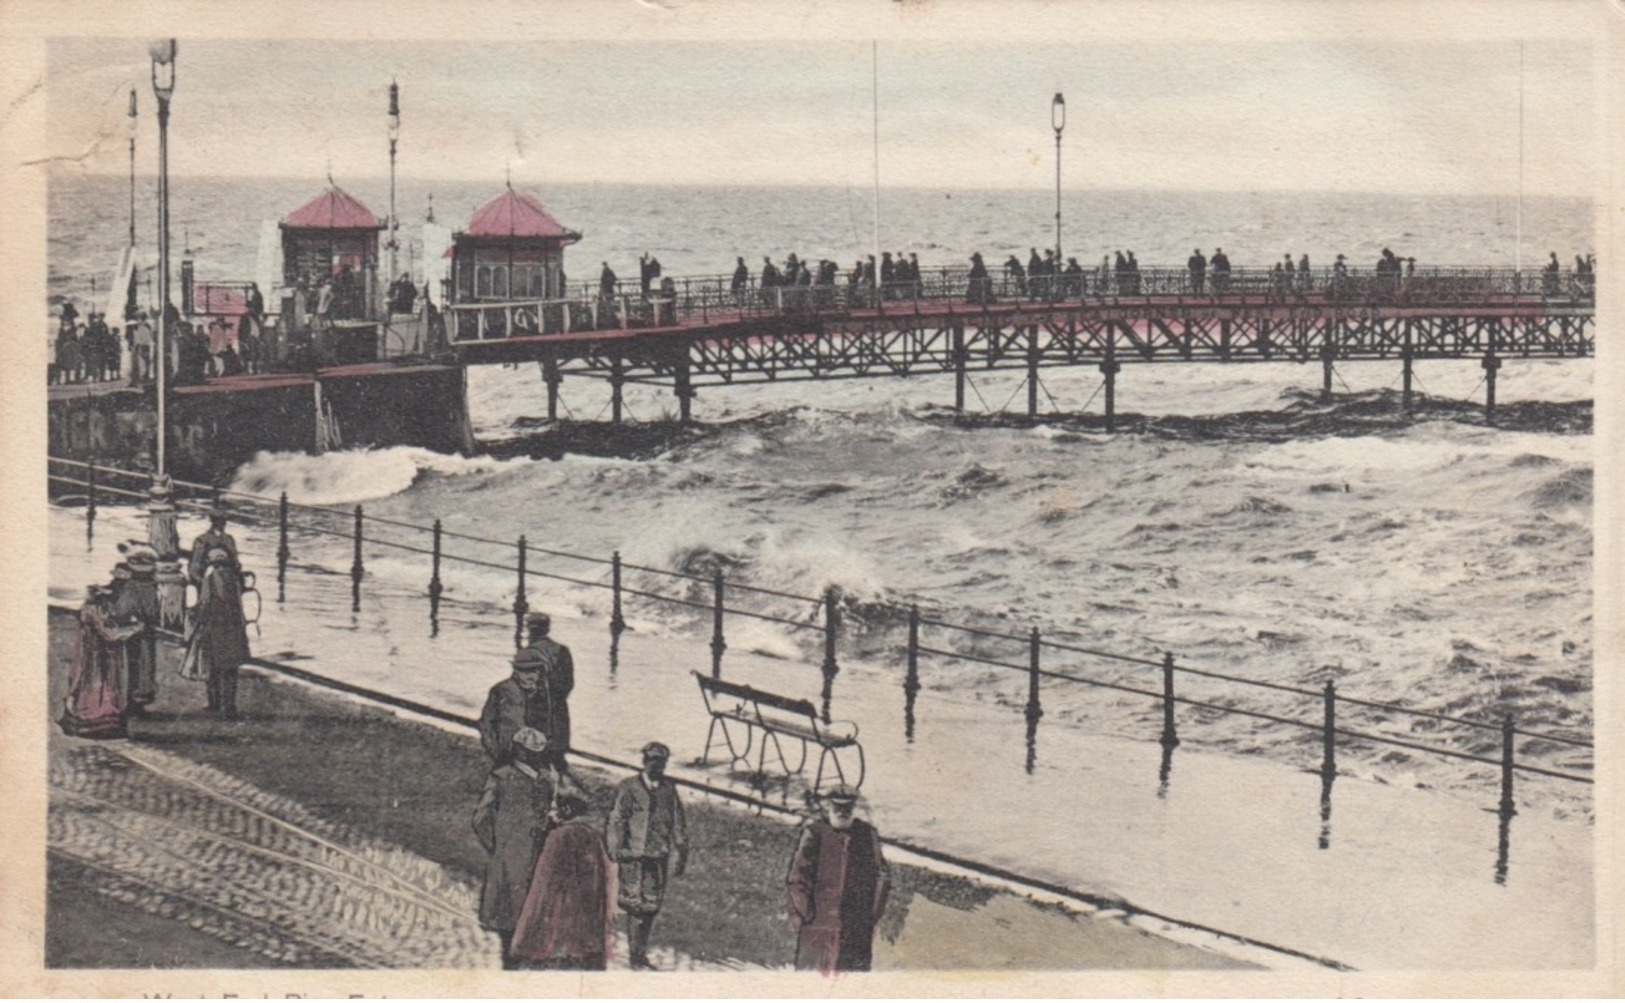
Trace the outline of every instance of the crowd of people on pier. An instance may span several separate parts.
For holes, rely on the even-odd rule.
[[[527,642],[511,659],[512,674],[491,688],[477,725],[490,768],[472,818],[476,835],[489,855],[479,908],[480,923],[500,937],[504,968],[605,970],[613,953],[613,913],[623,913],[631,969],[654,969],[648,950],[652,929],[675,879],[685,877],[692,843],[679,787],[665,773],[673,753],[665,743],[650,740],[639,749],[641,769],[614,785],[602,824],[593,812],[594,796],[568,764],[571,731],[569,700],[575,681],[571,650],[552,638],[549,615],[532,611],[526,616]],[[821,793],[822,814],[808,819],[799,831],[786,882],[787,910],[797,941],[796,966],[826,972],[867,970],[871,966],[873,934],[889,892],[889,874],[874,827],[854,815],[859,794],[843,783]]]
[[[60,311],[52,361],[48,366],[47,385],[74,385],[123,381],[126,360],[128,361],[128,386],[139,387],[154,382],[157,359],[157,317],[145,311],[129,311],[122,329],[109,325],[105,314],[91,311],[82,324],[74,301],[65,300]],[[200,384],[211,377],[263,371],[266,365],[263,334],[266,322],[263,299],[256,285],[250,285],[243,299],[242,312],[186,318],[170,303],[164,319],[168,348],[165,375],[171,385]]]
[[[109,584],[90,586],[79,610],[79,651],[70,669],[60,726],[67,734],[90,738],[126,737],[130,719],[145,716],[159,693],[157,644],[165,619],[157,553],[148,547],[130,549],[115,566]],[[235,540],[227,530],[228,515],[218,506],[209,515],[210,528],[195,539],[188,552],[184,580],[172,583],[183,592],[189,583],[197,599],[183,614],[184,651],[178,670],[182,678],[204,682],[207,711],[225,721],[239,720],[236,698],[238,669],[250,656],[244,596],[255,592],[252,573],[242,570]]]

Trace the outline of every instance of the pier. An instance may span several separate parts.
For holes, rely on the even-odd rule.
[[[964,413],[967,377],[978,370],[1025,370],[1027,377],[1026,414],[1038,414],[1040,368],[1094,366],[1102,375],[1107,429],[1115,417],[1117,379],[1126,363],[1230,363],[1291,361],[1322,366],[1322,394],[1330,396],[1335,365],[1352,360],[1388,360],[1401,365],[1404,408],[1411,407],[1413,366],[1420,361],[1469,361],[1484,369],[1486,420],[1494,420],[1497,372],[1508,359],[1590,357],[1594,351],[1594,295],[1589,276],[1568,271],[1535,276],[1503,268],[1435,268],[1404,276],[1327,269],[1292,280],[1267,270],[1240,270],[1199,283],[1184,269],[1154,268],[1127,275],[1058,276],[1050,290],[997,276],[973,281],[965,268],[924,271],[918,281],[875,289],[854,283],[732,289],[726,276],[668,280],[650,296],[583,294],[562,299],[454,304],[448,310],[448,341],[462,365],[537,361],[548,393],[548,418],[557,419],[558,386],[567,375],[608,381],[613,422],[622,420],[622,389],[633,382],[671,388],[683,421],[690,421],[696,388],[754,382],[953,374],[955,412]]]

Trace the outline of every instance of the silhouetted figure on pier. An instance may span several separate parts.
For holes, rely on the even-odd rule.
[[[908,266],[909,279],[914,297],[922,296],[924,292],[921,272],[916,252],[910,252]]]
[[[971,258],[971,266],[968,278],[967,303],[986,305],[993,301],[990,277],[980,252],[974,252]]]
[[[662,269],[659,259],[646,252],[640,258],[640,286],[641,294],[644,299],[648,298],[652,284],[661,277]]]
[[[1027,292],[1027,280],[1026,273],[1019,259],[1015,254],[1011,254],[1004,264],[1005,290],[1007,295],[1025,296]]]
[[[1129,277],[1131,294],[1138,295],[1141,289],[1141,277],[1138,262],[1134,253],[1131,249],[1127,254],[1127,270]]]
[[[1561,267],[1554,250],[1550,255],[1549,261],[1543,269],[1543,287],[1544,295],[1551,297],[1558,296],[1560,289],[1560,277]]]
[[[1065,279],[1062,297],[1082,298],[1085,292],[1086,279],[1083,270],[1075,257],[1069,257],[1064,273]]]
[[[79,313],[71,299],[63,302],[60,315],[59,332],[73,330],[76,326]]]
[[[1297,271],[1299,291],[1306,294],[1312,290],[1312,284],[1309,256],[1305,252],[1299,259]]]
[[[1203,295],[1204,291],[1207,260],[1198,247],[1187,261],[1190,287],[1194,295]]]
[[[127,328],[126,337],[130,353],[130,383],[134,387],[152,379],[153,351],[155,340],[153,328],[145,312],[140,312]]]
[[[1028,298],[1036,299],[1044,294],[1045,288],[1043,262],[1035,248],[1031,248],[1027,264],[1028,286]]]
[[[776,294],[774,290],[779,284],[779,272],[769,256],[764,256],[762,269],[759,282],[760,294],[764,306],[774,306]]]
[[[744,294],[748,288],[750,276],[749,269],[741,255],[736,258],[737,263],[732,277],[730,290],[737,305],[742,303]]]
[[[261,371],[260,355],[261,351],[260,340],[255,331],[255,322],[252,316],[246,312],[239,317],[236,334],[237,353],[241,360],[244,371],[251,373]]]
[[[1121,250],[1115,252],[1113,268],[1115,283],[1114,287],[1118,295],[1123,295],[1127,292],[1128,278],[1127,280],[1128,269],[1127,260]]]
[[[1221,247],[1216,247],[1215,252],[1210,261],[1213,289],[1216,294],[1227,294],[1230,284],[1231,264]]]

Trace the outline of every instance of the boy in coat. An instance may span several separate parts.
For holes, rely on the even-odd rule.
[[[512,941],[540,848],[547,834],[555,789],[554,779],[545,764],[546,737],[534,728],[520,728],[513,736],[514,759],[491,770],[472,818],[475,834],[490,855],[480,901],[479,918],[481,925],[501,937],[503,965],[507,970],[518,967],[512,953]]]
[[[618,866],[618,903],[627,916],[630,962],[633,969],[652,969],[646,950],[652,925],[661,907],[670,864],[670,875],[681,877],[686,869],[688,846],[685,817],[674,783],[664,775],[671,750],[660,742],[650,742],[642,748],[643,771],[618,784],[606,831],[611,856]]]

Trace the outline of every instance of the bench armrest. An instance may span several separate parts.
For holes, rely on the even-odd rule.
[[[815,719],[813,724],[815,732],[821,741],[827,744],[844,744],[856,742],[859,730],[856,722],[848,721],[833,721],[828,724],[823,724]]]

